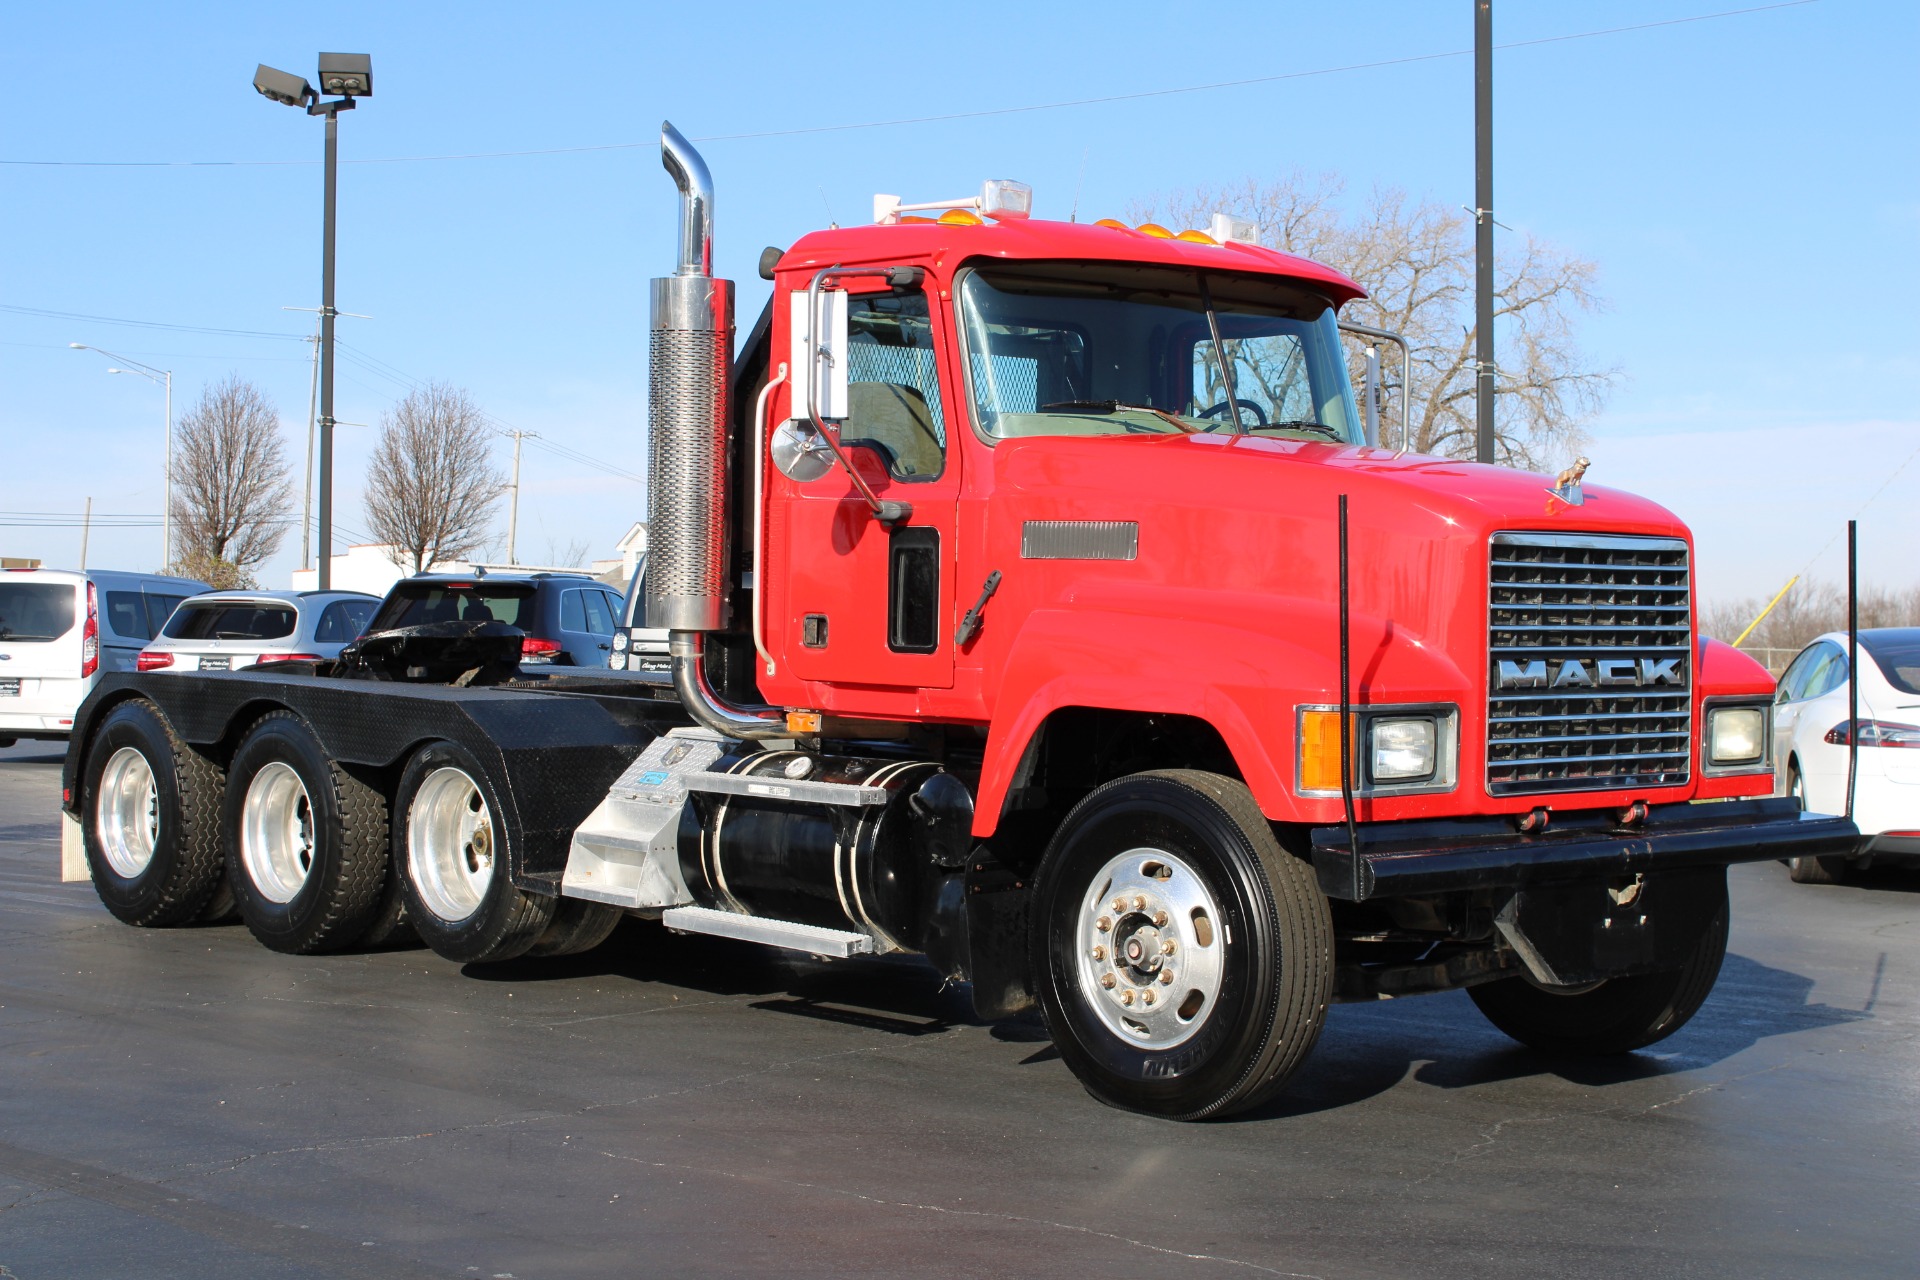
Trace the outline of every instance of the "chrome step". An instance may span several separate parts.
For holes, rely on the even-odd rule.
[[[685,777],[684,784],[689,791],[693,791],[851,807],[872,807],[886,804],[890,793],[885,788],[844,783],[799,780],[746,774],[698,773]]]
[[[759,917],[695,906],[667,908],[660,921],[671,930],[725,937],[806,952],[828,958],[843,958],[873,952],[872,939],[864,934]]]

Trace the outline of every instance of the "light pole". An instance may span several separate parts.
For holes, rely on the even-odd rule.
[[[317,586],[322,590],[330,589],[334,369],[334,304],[338,113],[355,108],[357,98],[372,95],[369,54],[320,53],[318,73],[322,91],[342,96],[325,102],[304,78],[259,64],[253,83],[260,94],[285,105],[305,108],[308,114],[325,117],[323,210],[322,295],[320,313],[318,535]]]
[[[164,386],[166,398],[165,449],[165,468],[163,474],[163,560],[161,568],[164,573],[174,565],[173,549],[171,541],[171,514],[170,497],[172,452],[171,371],[159,370],[97,347],[71,341],[68,347],[78,350],[90,350],[130,367],[109,367],[109,374],[131,373]]]

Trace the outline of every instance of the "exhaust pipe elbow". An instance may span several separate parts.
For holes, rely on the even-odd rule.
[[[712,276],[713,186],[707,165],[697,150],[670,122],[662,121],[662,165],[673,179],[681,195],[681,209],[676,276]]]
[[[738,707],[726,701],[711,687],[706,675],[704,658],[705,636],[704,632],[675,630],[669,633],[669,652],[674,689],[687,712],[700,726],[725,736],[749,740],[791,737],[782,711],[773,707],[751,708]]]

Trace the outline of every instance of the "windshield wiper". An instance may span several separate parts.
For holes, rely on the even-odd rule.
[[[1346,443],[1345,437],[1336,429],[1326,424],[1311,420],[1288,420],[1261,424],[1265,428],[1320,431],[1331,439],[1341,443]]]
[[[1099,401],[1068,401],[1048,403],[1039,407],[1041,412],[1055,412],[1109,415],[1118,412],[1141,412],[1153,414],[1165,420],[1184,433],[1194,433],[1197,429],[1171,413],[1153,406],[1132,404],[1114,400]]]

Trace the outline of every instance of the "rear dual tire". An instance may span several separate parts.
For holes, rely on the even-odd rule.
[[[500,802],[478,761],[463,747],[443,740],[422,748],[408,761],[393,802],[392,857],[401,869],[406,913],[423,941],[440,956],[456,963],[493,963],[527,955],[554,924],[558,899],[524,892],[513,884],[508,868],[508,851],[501,839]]]
[[[255,938],[270,949],[293,955],[336,951],[361,943],[378,912],[387,872],[387,806],[381,793],[330,759],[314,732],[294,712],[278,711],[265,716],[247,732],[230,765],[221,818],[227,877],[239,914]]]
[[[181,740],[153,705],[143,700],[132,700],[115,705],[103,719],[90,744],[80,790],[84,844],[92,880],[100,900],[117,919],[140,928],[191,924],[203,918],[220,890],[222,869],[218,812],[223,781],[220,769]]]

